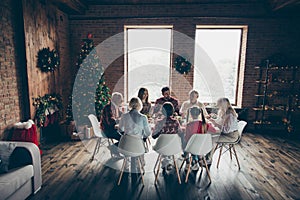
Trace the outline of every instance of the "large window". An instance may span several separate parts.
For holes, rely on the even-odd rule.
[[[153,101],[161,96],[161,87],[169,85],[171,56],[172,34],[172,27],[158,27],[150,26],[152,27],[125,26],[125,92],[126,100],[129,100],[132,96],[136,96],[140,87],[144,87],[148,89],[149,93],[149,100]]]
[[[224,96],[228,98],[232,104],[237,104],[237,100],[239,75],[239,70],[241,55],[241,49],[243,29],[242,27],[237,28],[229,27],[231,28],[224,27],[220,28],[216,27],[197,27],[195,41],[196,42],[195,49],[194,88],[200,92],[200,101],[210,103],[215,102],[217,98]]]

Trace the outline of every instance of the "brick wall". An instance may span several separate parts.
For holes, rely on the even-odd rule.
[[[20,102],[20,98],[19,91],[20,87],[18,77],[17,78],[18,70],[16,64],[16,50],[14,44],[14,39],[16,36],[14,32],[13,15],[13,10],[11,9],[12,1],[8,0],[4,0],[0,2],[1,21],[0,28],[0,92],[0,139],[4,135],[2,134],[7,127],[20,120],[21,116]]]
[[[20,2],[9,0],[5,0],[0,3],[1,18],[0,41],[0,73],[1,77],[0,82],[1,86],[0,91],[1,96],[0,101],[0,139],[4,136],[3,132],[13,124],[20,121],[27,120],[34,117],[34,108],[32,105],[32,98],[37,96],[55,92],[63,95],[64,108],[68,103],[67,98],[71,93],[72,87],[71,78],[65,78],[73,72],[70,66],[69,24],[67,15],[45,1],[38,2],[33,0],[24,0]],[[61,63],[60,68],[53,73],[42,73],[37,67],[37,51],[45,47],[56,48],[60,54]]]
[[[289,18],[281,17],[268,13],[263,3],[241,4],[234,4],[230,6],[226,6],[221,3],[216,3],[211,5],[205,4],[200,4],[184,5],[174,4],[165,6],[161,5],[113,5],[109,6],[105,5],[91,6],[83,16],[76,15],[70,16],[71,39],[72,47],[71,58],[74,63],[79,52],[81,39],[85,38],[86,34],[90,31],[94,36],[95,46],[108,38],[125,30],[123,25],[173,25],[175,30],[194,38],[196,25],[248,25],[247,44],[245,58],[244,80],[241,93],[242,97],[240,104],[244,107],[253,107],[257,101],[254,95],[257,91],[257,86],[254,81],[258,78],[258,72],[253,68],[263,59],[275,53],[281,52],[295,59],[299,53],[299,26],[296,18]],[[124,68],[124,59],[122,56],[106,69],[106,81],[109,87],[114,89],[117,84],[117,90],[122,92],[124,85],[115,83],[123,76]],[[186,80],[182,82],[178,82],[178,73],[172,71],[171,82],[171,87],[181,102],[188,98],[187,95],[193,82],[193,74],[191,73],[185,76]],[[174,47],[179,48],[193,56],[193,44],[180,46],[175,39]],[[249,117],[253,119],[254,113],[250,108],[249,113]]]
[[[257,101],[254,95],[258,89],[254,81],[258,76],[258,72],[253,68],[264,58],[278,52],[284,53],[295,59],[299,54],[299,46],[300,42],[299,35],[300,26],[296,18],[287,18],[269,15],[263,4],[258,3],[250,4],[235,4],[228,6],[221,3],[182,5],[178,4],[166,5],[133,5],[91,6],[84,15],[75,15],[69,16],[50,5],[48,1],[22,0],[23,9],[12,4],[13,0],[2,0],[0,4],[1,13],[0,46],[0,72],[1,78],[0,119],[0,137],[6,127],[18,121],[34,115],[31,98],[51,92],[57,92],[62,94],[65,108],[67,104],[67,98],[71,92],[75,73],[74,68],[81,45],[82,40],[90,31],[94,36],[94,41],[96,45],[115,35],[124,31],[124,25],[172,25],[174,29],[194,39],[196,25],[248,25],[248,30],[244,79],[241,103],[243,107],[253,107]],[[42,47],[58,48],[61,59],[61,67],[54,73],[42,74],[36,66],[37,53]],[[123,92],[124,57],[120,54],[108,67],[105,73],[106,82],[112,90]],[[171,81],[171,86],[175,94],[181,102],[186,99],[190,87],[193,83],[193,72],[185,76],[183,81],[178,82],[178,73],[172,70]],[[186,44],[174,39],[173,44],[176,51],[193,55],[193,44]],[[14,14],[19,10],[23,15],[18,17]],[[124,49],[122,38],[120,48]],[[110,52],[101,53],[109,56]],[[250,110],[250,117],[255,114]],[[22,17],[23,24],[19,24]]]

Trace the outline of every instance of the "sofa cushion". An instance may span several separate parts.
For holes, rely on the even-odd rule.
[[[33,171],[33,166],[31,165],[26,165],[26,166],[10,170],[6,173],[2,174],[0,174],[0,190],[1,198],[5,199],[11,195],[12,194],[33,177],[34,172]]]
[[[9,161],[10,156],[15,148],[16,146],[16,144],[14,143],[0,143],[0,174],[3,173],[7,172],[8,171]]]
[[[23,166],[32,164],[32,158],[30,153],[27,148],[21,147],[16,147],[10,156],[9,167],[8,169],[10,170],[11,169],[21,167]]]

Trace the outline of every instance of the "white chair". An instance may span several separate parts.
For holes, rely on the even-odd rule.
[[[198,155],[200,159],[198,161],[200,166],[202,171],[202,161],[205,165],[205,167],[210,181],[211,183],[211,178],[210,174],[205,157],[206,155],[207,154],[212,151],[212,138],[211,134],[196,134],[196,133],[192,135],[187,144],[185,150],[185,152],[190,154],[197,155]],[[189,175],[192,161],[192,156],[190,155],[189,157],[184,160],[180,168],[181,169],[185,161],[189,160],[188,166],[188,170],[186,176],[185,182],[189,181],[188,180]]]
[[[182,152],[181,144],[181,140],[179,136],[176,134],[161,134],[158,138],[156,143],[153,147],[153,150],[157,152],[159,154],[154,167],[154,174],[158,163],[158,166],[157,171],[155,175],[155,184],[156,184],[162,160],[162,156],[172,156],[178,179],[180,185],[181,183],[181,181],[178,168],[175,160],[175,156],[174,155],[179,153]]]
[[[100,128],[100,124],[97,118],[94,114],[89,114],[88,117],[92,125],[95,136],[98,138],[97,141],[94,151],[92,156],[91,161],[94,159],[95,154],[99,152],[99,150],[100,146],[105,144],[106,141],[109,144],[107,145],[111,145],[111,143],[110,139],[105,136],[103,132]]]
[[[145,151],[145,148],[144,143],[142,139],[136,136],[128,135],[127,134],[122,136],[119,142],[118,149],[119,151],[124,157],[122,166],[121,171],[118,182],[118,185],[121,185],[120,184],[124,170],[127,160],[127,158],[132,157],[137,157],[139,167],[141,174],[142,182],[144,186],[144,179],[142,170],[144,172],[140,158],[140,156],[144,155]]]
[[[239,171],[240,169],[240,165],[238,159],[238,158],[234,145],[239,143],[241,139],[242,135],[242,133],[244,129],[247,124],[247,122],[245,121],[239,121],[238,124],[238,130],[239,136],[238,140],[233,142],[231,141],[226,142],[222,141],[223,142],[217,142],[217,144],[214,151],[216,151],[217,148],[220,148],[219,156],[217,164],[217,168],[219,167],[219,163],[222,155],[226,152],[229,151],[230,153],[230,157],[232,161],[232,155],[234,155],[236,159],[238,165]],[[222,148],[225,147],[226,149],[222,154]],[[233,152],[231,150],[232,148]]]

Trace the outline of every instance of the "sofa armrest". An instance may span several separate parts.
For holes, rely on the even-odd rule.
[[[33,182],[33,193],[37,192],[41,187],[42,183],[41,166],[41,160],[40,151],[37,145],[33,143],[29,142],[16,142],[10,141],[6,143],[12,143],[16,144],[16,148],[20,147],[25,149],[29,152],[30,156],[31,156],[34,173]],[[3,142],[7,142],[5,141],[1,141],[1,143]]]

